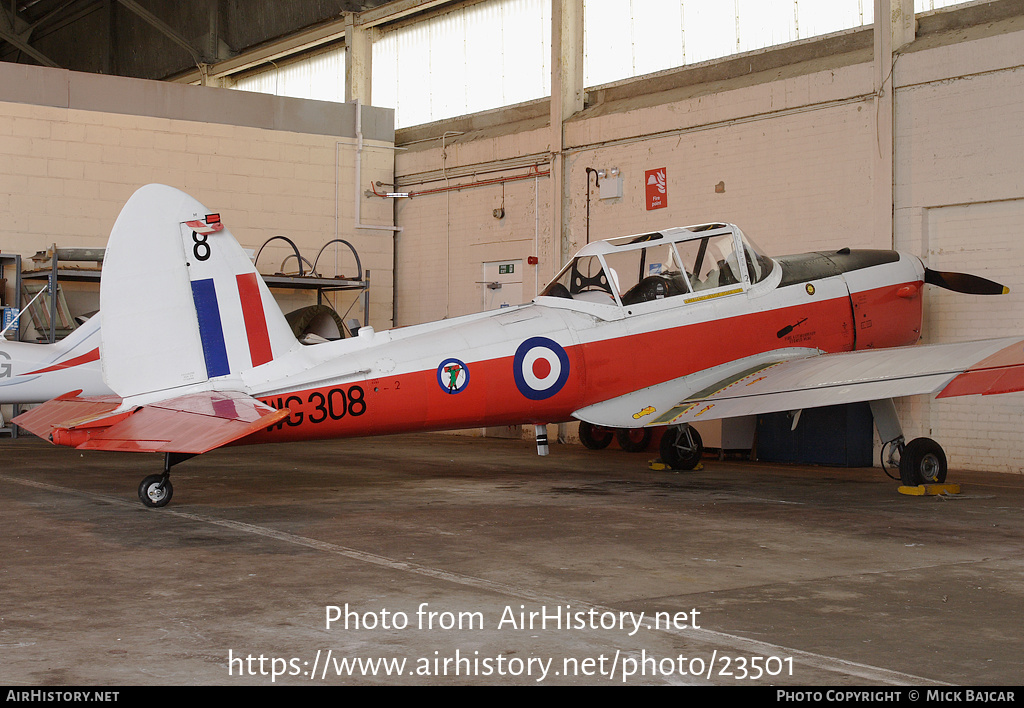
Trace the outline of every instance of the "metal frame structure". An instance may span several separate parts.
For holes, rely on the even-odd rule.
[[[0,279],[4,278],[5,270],[10,267],[14,269],[13,301],[12,306],[20,312],[21,306],[21,268],[22,256],[18,254],[6,254],[0,253]],[[16,439],[18,435],[17,426],[7,423],[0,415],[0,434],[5,433]],[[15,339],[19,339],[20,327],[20,320],[14,325]],[[20,405],[13,405],[12,419],[20,413]]]

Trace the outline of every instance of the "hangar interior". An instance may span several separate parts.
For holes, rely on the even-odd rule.
[[[588,241],[707,221],[735,222],[770,255],[852,247],[904,249],[921,256],[930,267],[979,273],[1009,285],[1012,294],[994,301],[935,291],[927,299],[923,342],[984,338],[1022,330],[1023,248],[1015,228],[1024,216],[1023,13],[1015,0],[970,2],[921,11],[909,0],[875,1],[873,23],[592,86],[584,86],[584,0],[554,4],[550,17],[550,95],[480,112],[396,127],[394,108],[374,103],[374,77],[391,75],[373,49],[397,30],[420,27],[487,3],[428,0],[365,2],[241,3],[217,0],[199,3],[37,0],[4,7],[0,51],[0,208],[7,217],[2,252],[29,257],[52,247],[101,247],[122,204],[139,185],[157,181],[178,187],[218,209],[245,247],[255,250],[277,236],[288,236],[306,259],[339,237],[353,244],[361,261],[359,274],[347,250],[334,246],[331,276],[370,277],[368,298],[345,292],[329,295],[337,310],[385,330],[527,301]],[[1024,447],[1017,433],[1023,394],[935,402],[917,397],[899,403],[907,434],[941,438],[951,456],[972,469],[1020,473],[1024,468]],[[331,53],[341,54],[343,103],[227,90]],[[95,309],[96,283],[63,283],[72,315]],[[296,262],[284,240],[276,240],[261,259],[271,271],[289,271]],[[666,177],[666,196],[656,209],[647,202],[645,177],[659,169]],[[280,287],[277,292],[285,310],[311,302],[311,292]],[[7,275],[5,299],[14,302],[14,279]]]

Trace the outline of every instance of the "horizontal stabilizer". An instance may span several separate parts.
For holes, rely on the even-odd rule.
[[[275,424],[289,415],[288,409],[274,409],[243,393],[235,392],[201,392],[186,395],[114,414],[120,401],[108,403],[103,410],[101,400],[62,397],[20,416],[16,422],[37,435],[50,438],[53,442],[81,449],[134,451],[139,452],[172,452],[200,454],[236,441],[252,433]]]
[[[57,397],[43,404],[30,409],[13,419],[18,426],[39,437],[49,440],[55,430],[80,426],[86,428],[111,416],[120,407],[121,399],[115,396],[80,397],[81,389]]]
[[[228,444],[278,422],[289,415],[288,409],[276,410],[242,393],[230,392],[206,392],[187,395],[141,407],[130,417],[95,436],[77,447],[84,449],[137,451],[142,452],[174,452],[200,454]]]

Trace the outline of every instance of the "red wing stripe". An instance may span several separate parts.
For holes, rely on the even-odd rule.
[[[83,355],[50,366],[45,368],[29,372],[23,375],[28,375],[41,374],[70,368],[94,361],[99,360],[100,356],[99,348],[98,347]]]
[[[941,398],[957,396],[982,394],[987,395],[1006,393],[1024,390],[1024,349],[1018,341],[975,364],[952,380],[936,397]]]
[[[255,273],[237,274],[236,278],[246,329],[252,366],[259,366],[272,360],[273,356],[263,304]]]

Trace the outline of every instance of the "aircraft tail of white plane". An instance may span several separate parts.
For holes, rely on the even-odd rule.
[[[103,375],[108,386],[122,398],[198,384],[214,379],[236,377],[243,371],[266,364],[298,344],[280,310],[249,257],[216,215],[191,196],[171,187],[153,184],[140,188],[126,203],[112,229],[104,261],[100,299]]]
[[[88,395],[106,395],[110,392],[101,379],[99,359],[99,317],[94,316],[55,344],[43,344],[0,339],[0,404],[17,403],[40,403],[75,388],[82,389]]]
[[[45,352],[53,361],[57,361],[64,355],[70,353],[86,353],[85,347],[94,348],[98,345],[98,337],[99,321],[98,314],[94,314],[80,324],[65,337],[52,344],[17,342],[6,343],[7,346],[22,345],[29,351]]]

